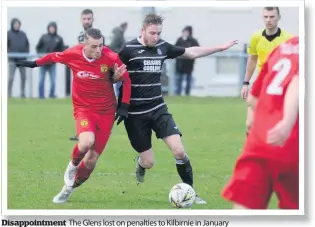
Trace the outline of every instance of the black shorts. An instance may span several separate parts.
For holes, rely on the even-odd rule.
[[[178,135],[182,136],[182,135],[177,126],[172,116],[168,111],[167,105],[165,105],[151,112],[143,114],[135,115],[129,114],[128,118],[124,122],[127,133],[131,144],[134,149],[139,153],[146,151],[152,147],[152,130],[154,131],[158,139],[162,139],[171,135]]]

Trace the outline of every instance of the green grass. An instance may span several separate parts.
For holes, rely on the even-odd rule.
[[[75,133],[75,123],[72,116],[72,106],[70,100],[23,100],[13,99],[8,101],[8,209],[169,209],[168,194],[171,187],[179,181],[172,154],[161,141],[153,139],[153,146],[155,154],[155,167],[148,171],[145,183],[137,186],[134,173],[136,152],[131,148],[123,125],[115,126],[110,140],[96,167],[95,171],[87,182],[75,191],[67,204],[58,205],[52,204],[52,199],[60,190],[63,185],[63,175],[70,158],[74,143],[67,139]],[[240,99],[218,98],[185,98],[166,98],[170,111],[183,134],[183,141],[194,168],[196,190],[202,197],[208,201],[208,205],[194,205],[191,209],[223,209],[230,208],[231,204],[223,200],[220,193],[232,172],[235,161],[243,145],[245,132],[245,118],[246,110],[244,102]],[[271,207],[275,207],[274,201]]]

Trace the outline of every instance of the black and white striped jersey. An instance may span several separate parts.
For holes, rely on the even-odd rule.
[[[175,46],[161,39],[154,47],[149,47],[142,45],[138,37],[125,43],[119,54],[122,61],[127,67],[130,77],[132,83],[129,114],[144,114],[159,108],[165,104],[162,95],[161,77],[163,60],[175,58],[184,54],[186,48]],[[122,89],[120,89],[120,95],[119,100],[121,100],[122,94]]]
[[[78,37],[78,43],[83,43],[84,41],[84,37],[85,31],[81,31]],[[105,45],[105,38],[103,35],[103,45]]]
[[[84,37],[85,31],[81,31],[78,37],[78,43],[83,43],[84,41]]]

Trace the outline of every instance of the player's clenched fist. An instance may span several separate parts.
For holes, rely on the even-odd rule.
[[[128,114],[129,104],[128,104],[121,102],[116,112],[115,121],[117,120],[117,125],[118,125],[128,117]]]

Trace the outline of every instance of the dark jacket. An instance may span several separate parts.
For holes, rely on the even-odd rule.
[[[191,74],[193,70],[194,64],[194,60],[192,59],[187,59],[179,58],[177,59],[176,60],[176,72],[179,73],[186,73]],[[189,31],[190,35],[185,41],[182,37],[178,38],[177,42],[176,42],[175,46],[178,46],[186,48],[195,46],[199,46],[199,44],[197,40],[192,36],[192,27],[190,26],[188,26],[183,29]]]
[[[113,51],[117,53],[120,51],[123,46],[125,42],[124,34],[124,30],[120,27],[117,27],[112,30],[113,36],[111,44],[110,43],[109,48]]]
[[[26,33],[20,30],[21,29],[15,30],[13,28],[13,24],[17,22],[21,23],[17,18],[13,18],[11,21],[11,28],[7,33],[7,47],[8,53],[29,53],[29,42]],[[9,58],[10,61],[15,61],[24,60],[27,58]]]
[[[64,44],[63,39],[62,37],[58,35],[57,30],[57,24],[54,22],[52,22],[48,24],[47,28],[48,32],[47,33],[42,35],[36,47],[37,54],[38,53],[43,53],[60,52],[64,50],[65,48]],[[49,30],[48,30],[50,26],[54,26],[55,28],[55,33],[49,33]]]

